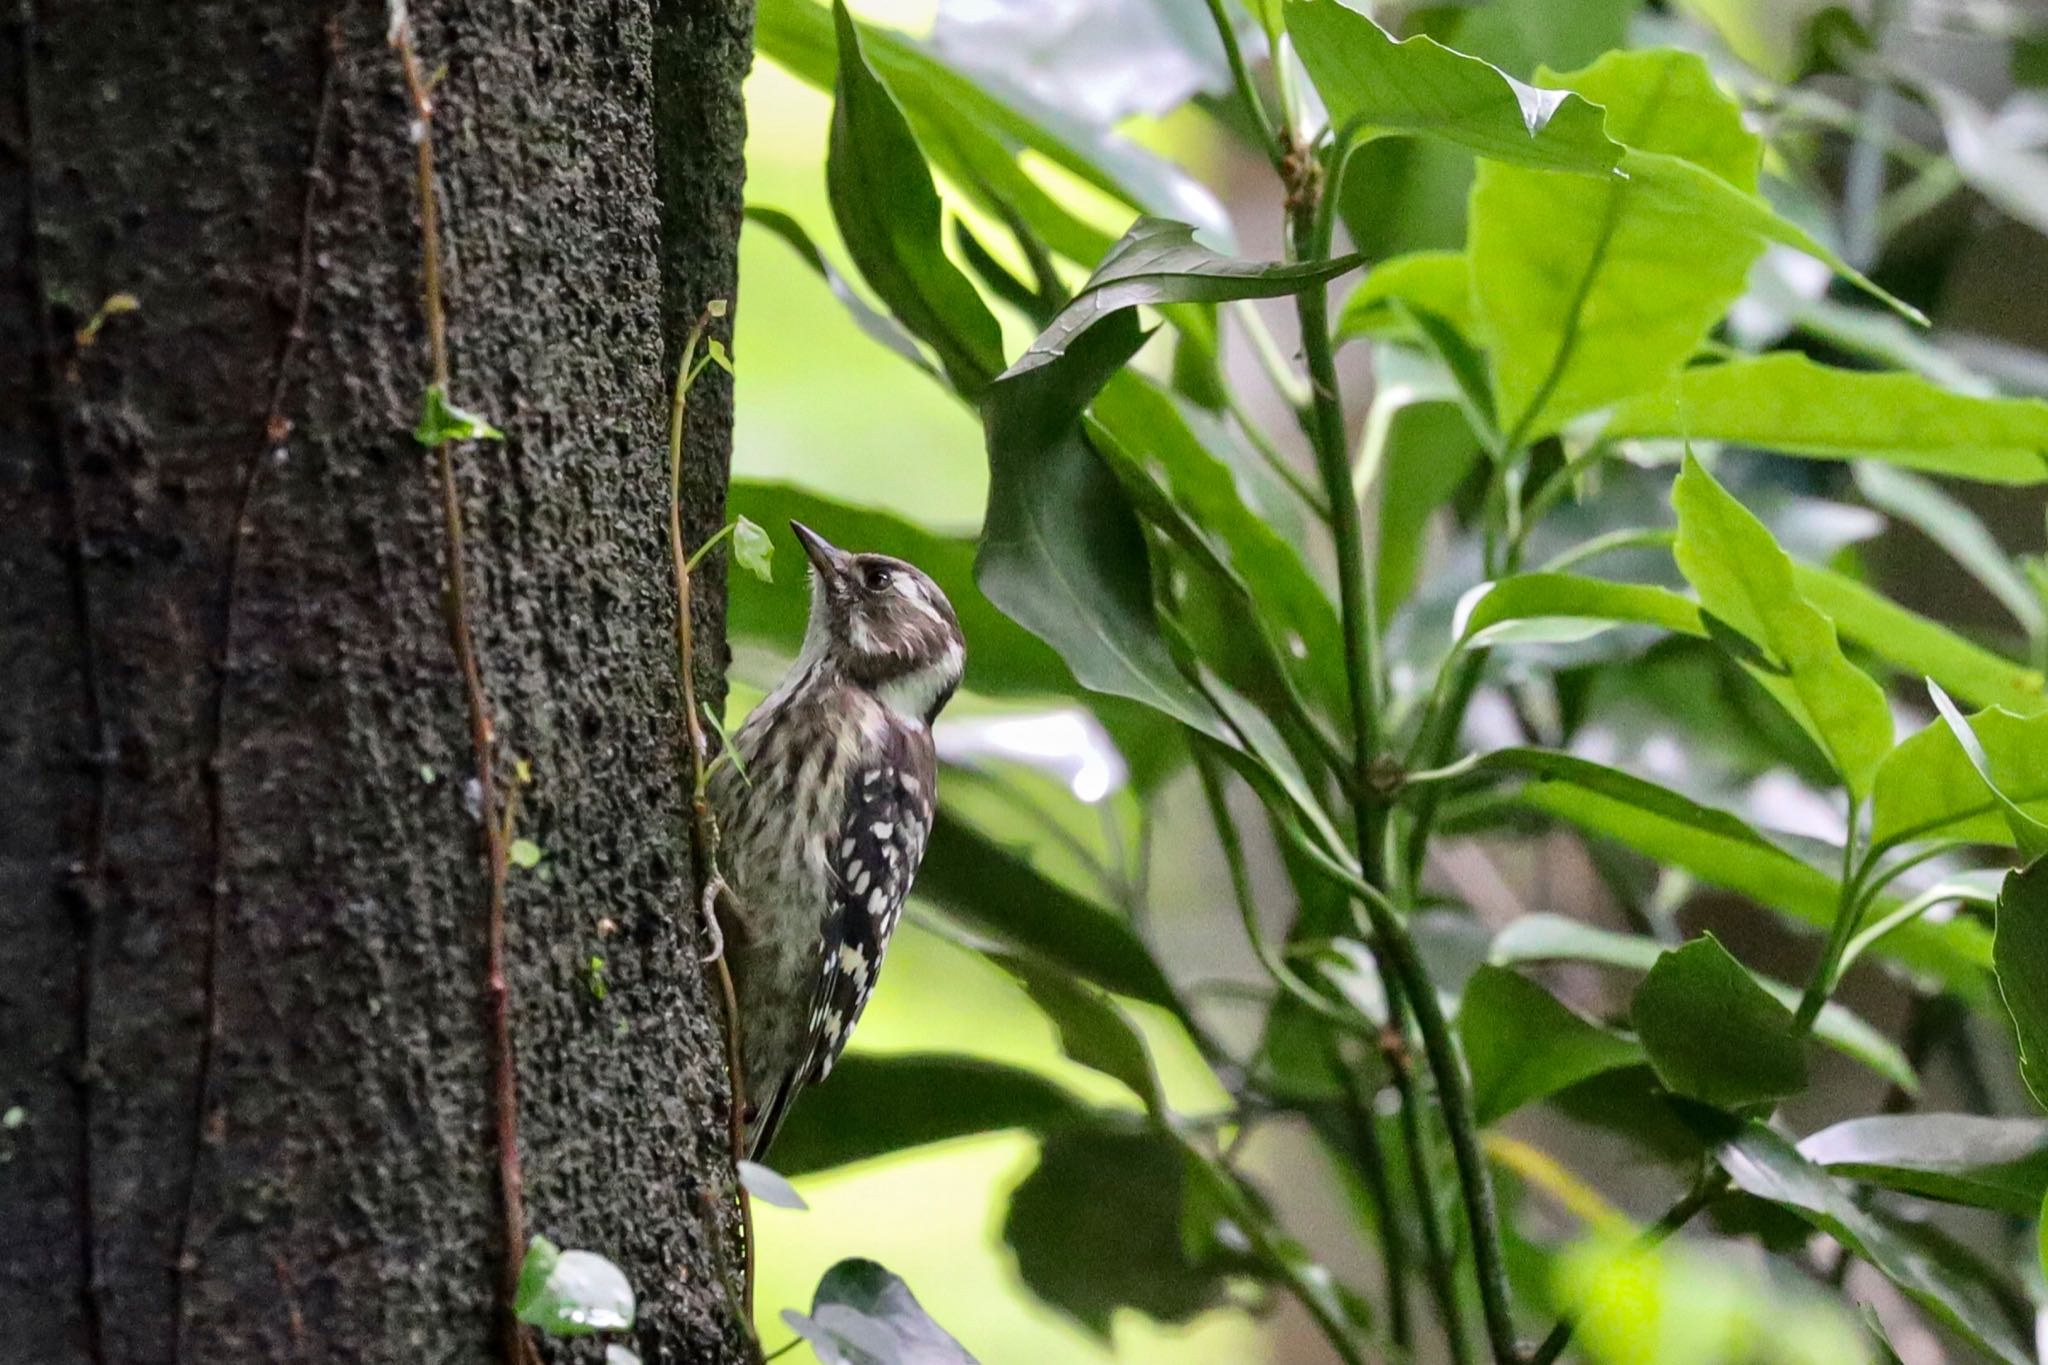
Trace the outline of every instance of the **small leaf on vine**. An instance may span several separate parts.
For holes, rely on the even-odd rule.
[[[787,1179],[777,1172],[756,1162],[742,1160],[737,1163],[738,1175],[741,1183],[753,1198],[780,1208],[807,1211],[808,1205]]]
[[[736,562],[763,582],[772,582],[773,543],[767,532],[745,516],[739,516],[736,521],[733,532],[733,554]]]
[[[711,318],[722,318],[726,315],[728,307],[726,299],[716,297],[708,302],[705,309],[707,316]]]
[[[604,957],[597,955],[591,955],[588,960],[586,976],[586,985],[594,999],[601,1002],[607,998],[609,989],[606,973],[607,965]]]
[[[706,343],[707,356],[711,362],[717,365],[729,374],[733,373],[733,367],[730,356],[723,342],[716,338],[709,338]]]
[[[420,420],[413,434],[422,446],[432,449],[451,441],[476,440],[504,440],[504,434],[479,415],[451,403],[442,387],[437,384],[428,386],[425,392]]]
[[[630,1329],[636,1312],[635,1294],[622,1271],[611,1260],[590,1251],[562,1250],[543,1236],[534,1237],[522,1266],[513,1308],[520,1320],[552,1335],[569,1336]]]
[[[544,855],[542,849],[532,841],[525,839],[514,839],[509,846],[508,855],[512,864],[524,870],[532,869],[540,863]]]

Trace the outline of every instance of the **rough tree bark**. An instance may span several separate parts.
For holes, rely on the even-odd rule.
[[[376,0],[18,1],[0,26],[0,972],[0,1358],[45,1362],[454,1361],[492,1356],[496,1188],[482,1011],[483,873],[463,788],[471,752],[440,604],[444,565],[430,467],[410,435],[426,376],[407,108]],[[721,1042],[698,968],[677,757],[664,513],[664,367],[682,318],[733,290],[751,7],[745,0],[415,0],[414,26],[436,90],[457,401],[494,419],[510,440],[462,451],[474,618],[505,771],[531,763],[518,826],[547,856],[511,882],[510,955],[529,1227],[616,1258],[642,1297],[637,1345],[647,1360],[739,1360],[722,1267],[733,1254]],[[689,495],[693,538],[721,519],[731,395],[715,370],[695,394]],[[704,695],[721,696],[723,578],[704,581],[697,624]],[[107,297],[138,299],[85,344],[75,334]]]

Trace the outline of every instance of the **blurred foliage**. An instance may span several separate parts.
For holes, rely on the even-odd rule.
[[[781,1306],[823,1360],[1392,1358],[1716,1362],[2030,1357],[2048,1128],[2037,1112],[2048,961],[2035,834],[2048,815],[2048,571],[2042,560],[2048,337],[2011,294],[2048,275],[2048,104],[2037,89],[2044,30],[2021,6],[1536,0],[1358,7],[1341,0],[943,0],[920,10],[760,0],[739,330],[734,512],[914,559],[948,591],[971,643],[967,690],[939,726],[944,802],[907,930],[847,1062],[798,1111],[772,1161],[800,1182],[810,1213],[762,1212],[764,1330]],[[770,684],[805,627],[801,587],[734,577],[735,696]]]

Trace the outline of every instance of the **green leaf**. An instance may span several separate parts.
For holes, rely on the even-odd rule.
[[[1355,255],[1314,262],[1253,262],[1223,256],[1194,241],[1194,228],[1183,222],[1141,216],[1119,240],[1069,302],[1003,377],[1008,380],[1052,363],[1088,328],[1117,312],[1138,306],[1276,297],[1302,292],[1356,267],[1362,258]]]
[[[856,28],[842,0],[835,0],[839,61],[827,167],[827,185],[834,216],[849,253],[867,283],[908,330],[933,348],[956,388],[973,399],[1003,366],[1000,327],[974,287],[943,252],[941,205],[917,141],[899,107],[865,60]]]
[[[2048,480],[2048,403],[2037,399],[1984,398],[1952,393],[1913,373],[1856,371],[1827,367],[1794,353],[1776,353],[1689,368],[1654,393],[1643,393],[1616,407],[1603,431],[1611,439],[1651,438],[1733,442],[1790,455],[1837,460],[1873,460],[1926,472],[1993,483],[2037,484]]]
[[[1216,1303],[1226,1283],[1219,1270],[1189,1264],[1182,1233],[1188,1178],[1179,1142],[1162,1131],[1089,1127],[1059,1130],[1045,1140],[1037,1166],[1015,1190],[1003,1227],[1003,1239],[1016,1252],[1018,1272],[1036,1295],[1104,1339],[1117,1309],[1131,1306],[1160,1322],[1183,1322]]]
[[[727,505],[764,526],[783,526],[793,519],[812,527],[834,544],[857,550],[884,549],[915,564],[944,590],[970,643],[965,686],[982,695],[996,697],[1081,696],[1070,671],[1053,651],[998,610],[983,594],[973,577],[974,541],[936,534],[890,514],[838,502],[807,489],[781,483],[734,479]],[[780,589],[747,575],[733,575],[728,583],[733,639],[769,645],[792,658],[801,644],[808,617],[808,596],[795,585]]]
[[[1792,582],[1800,595],[1833,621],[1842,637],[1913,677],[1929,677],[1978,705],[1998,705],[2023,714],[2048,710],[2048,693],[2041,673],[2014,663],[1958,635],[1934,621],[1893,603],[1860,582],[1828,569],[1795,562]]]
[[[1976,514],[1925,477],[1885,465],[1860,461],[1852,467],[1857,486],[1874,506],[1920,530],[1995,596],[2031,638],[2048,632],[2048,608]]]
[[[796,1211],[808,1211],[808,1204],[783,1175],[764,1165],[752,1161],[742,1160],[737,1163],[737,1171],[740,1182],[752,1198],[775,1207]]]
[[[544,855],[542,849],[532,841],[521,838],[512,840],[507,851],[508,860],[512,865],[524,870],[529,870],[537,866],[542,860]]]
[[[1735,817],[1618,770],[1545,750],[1511,749],[1487,753],[1466,775],[1471,780],[1505,775],[1535,778],[1514,796],[1516,802],[1625,845],[1662,864],[1671,865],[1824,930],[1833,925],[1841,894],[1837,880],[1774,844]],[[1976,1004],[1988,1000],[1989,941],[1974,922],[1960,920],[1940,926],[1918,921],[1885,938],[1882,952],[1907,966],[1939,978],[1947,988]],[[1895,907],[1896,902],[1880,901],[1874,915]]]
[[[999,218],[1012,211],[1029,223],[1052,249],[1076,261],[1093,262],[1109,244],[1111,237],[1051,195],[1019,165],[1018,152],[1028,150],[1133,210],[1197,221],[1213,233],[1228,235],[1228,219],[1212,195],[1165,159],[1011,87],[996,95],[918,42],[873,24],[858,26],[867,57],[903,104],[924,146],[949,180]],[[830,89],[835,76],[835,30],[831,12],[813,0],[761,0],[756,11],[755,39],[759,51],[817,89]]]
[[[733,557],[739,565],[763,583],[772,583],[772,567],[773,545],[771,538],[761,526],[742,515],[735,520],[733,536]]]
[[[1019,1128],[1043,1133],[1084,1120],[1093,1112],[1068,1090],[1032,1071],[969,1057],[946,1054],[877,1055],[856,1050],[840,1058],[827,1083],[810,1088],[775,1142],[775,1160],[785,1175],[800,1176],[960,1137]]]
[[[1999,709],[1986,709],[1971,716],[1968,727],[1981,749],[1981,761],[1964,750],[1958,732],[1940,718],[1899,745],[1879,767],[1873,789],[1872,841],[1881,848],[1913,839],[1938,838],[2015,846],[2014,835],[1985,776],[1986,770],[2004,795],[2033,820],[2048,820],[2048,713],[2024,717]]]
[[[1367,336],[1411,336],[1413,326],[1400,310],[1399,304],[1443,319],[1462,336],[1476,336],[1470,267],[1463,251],[1425,250],[1405,254],[1374,264],[1348,298],[1336,322],[1336,337],[1341,341]]]
[[[820,1280],[809,1315],[783,1309],[782,1320],[812,1345],[822,1365],[977,1365],[965,1349],[931,1319],[902,1280],[875,1262],[849,1258],[833,1265]]]
[[[940,907],[953,919],[998,942],[1026,950],[1108,990],[1158,1005],[1184,1018],[1185,1007],[1126,919],[1107,907],[1079,895],[1041,873],[1027,860],[942,808],[935,822],[915,886],[915,895]]]
[[[485,440],[504,441],[504,434],[477,414],[450,403],[444,388],[437,384],[427,386],[423,398],[421,416],[413,434],[416,441],[426,448],[433,449],[452,441]]]
[[[1365,15],[1338,0],[1287,0],[1288,33],[1326,105],[1340,143],[1404,134],[1428,136],[1459,145],[1486,157],[1543,169],[1599,174],[1613,170],[1623,151],[1603,130],[1602,109],[1577,95],[1525,85],[1484,61],[1446,47],[1424,34],[1398,42]]]
[[[1432,519],[1481,460],[1480,446],[1454,403],[1405,399],[1387,387],[1394,381],[1382,359],[1374,367],[1381,387],[1376,390],[1371,420],[1386,426],[1382,452],[1383,468],[1377,480],[1380,500],[1375,551],[1378,561],[1375,585],[1378,609],[1383,621],[1410,595],[1421,572]]]
[[[922,371],[937,378],[938,371],[916,341],[895,319],[869,305],[827,258],[799,222],[792,216],[777,209],[749,204],[745,210],[746,219],[782,238],[823,279],[831,293],[845,308],[860,330]]]
[[[1813,1134],[1798,1144],[1799,1155],[1838,1176],[1930,1199],[2006,1211],[2025,1218],[2035,1215],[2048,1191],[2048,1122],[1953,1113],[1908,1113],[1853,1118]]]
[[[1641,1047],[1579,1016],[1533,982],[1501,966],[1484,965],[1465,983],[1457,1023],[1471,1077],[1476,1119],[1488,1125],[1527,1103],[1544,1098],[1589,1077],[1644,1060]]]
[[[1027,954],[991,951],[989,957],[1018,980],[1032,1000],[1056,1027],[1063,1052],[1071,1059],[1122,1082],[1154,1113],[1165,1112],[1165,1100],[1143,1036],[1111,998],[1096,988],[1074,978],[1046,960]]]
[[[1994,944],[1994,962],[2001,997],[2014,1025],[2020,1053],[2022,1076],[2037,1103],[2048,1110],[2048,857],[2007,875],[1999,897]]]
[[[1987,752],[1973,729],[1938,684],[1929,682],[1929,693],[1942,718],[1956,738],[1962,751],[2005,819],[2014,844],[2029,862],[2048,855],[2048,827],[2028,813],[1998,782],[1990,766]]]
[[[1649,193],[1628,179],[1559,176],[1493,162],[1481,162],[1472,196],[1469,261],[1481,339],[1493,356],[1497,406],[1503,428],[1524,442],[1551,431],[1569,418],[1657,385],[1692,356],[1711,327],[1739,295],[1764,242],[1744,226]],[[1669,51],[1612,53],[1577,74],[1537,79],[1570,89],[1607,108],[1606,130],[1632,149],[1686,158],[1722,181],[1737,201],[1754,192],[1760,144],[1696,56]]]
[[[1700,604],[1764,651],[1786,675],[1751,667],[1752,676],[1796,718],[1829,756],[1854,800],[1868,793],[1877,766],[1893,746],[1892,718],[1881,687],[1844,657],[1832,623],[1796,592],[1790,561],[1765,526],[1688,455],[1672,495],[1680,526],[1674,553],[1680,570],[1700,595]]]
[[[1559,960],[1592,962],[1629,971],[1647,972],[1670,950],[1650,939],[1612,931],[1553,915],[1539,913],[1519,917],[1494,938],[1489,949],[1489,961],[1501,965]],[[1911,1093],[1919,1092],[1919,1082],[1911,1063],[1897,1045],[1864,1020],[1836,1002],[1825,1003],[1814,1025],[1814,1037]],[[1797,1006],[1801,991],[1791,985],[1752,973],[1755,983],[1789,1011]]]
[[[1954,1269],[1924,1254],[1889,1225],[1860,1208],[1843,1187],[1761,1122],[1751,1121],[1719,1149],[1719,1162],[1741,1190],[1788,1208],[1881,1272],[1934,1318],[2005,1365],[2027,1365],[2034,1356],[2005,1320],[1991,1288],[1964,1280]]]
[[[1657,1076],[1674,1091],[1729,1110],[1774,1101],[1806,1088],[1807,1072],[1803,1051],[1792,1030],[1793,1018],[1710,933],[1660,956],[1635,993],[1631,1016]]]
[[[1652,585],[1619,583],[1565,574],[1537,573],[1519,575],[1481,585],[1462,598],[1453,625],[1454,637],[1471,648],[1534,638],[1531,629],[1552,622],[1649,625],[1680,634],[1706,636],[1697,605],[1675,593]]]
[[[623,1272],[607,1258],[584,1250],[560,1250],[545,1237],[534,1237],[523,1260],[514,1308],[520,1320],[554,1336],[572,1336],[631,1329],[635,1315],[635,1295]]]

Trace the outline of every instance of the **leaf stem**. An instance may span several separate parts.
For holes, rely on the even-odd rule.
[[[1208,7],[1239,93],[1260,134],[1264,150],[1277,170],[1281,167],[1292,134],[1285,135],[1275,125],[1261,100],[1242,51],[1234,26],[1226,9],[1225,0],[1207,0]]]

